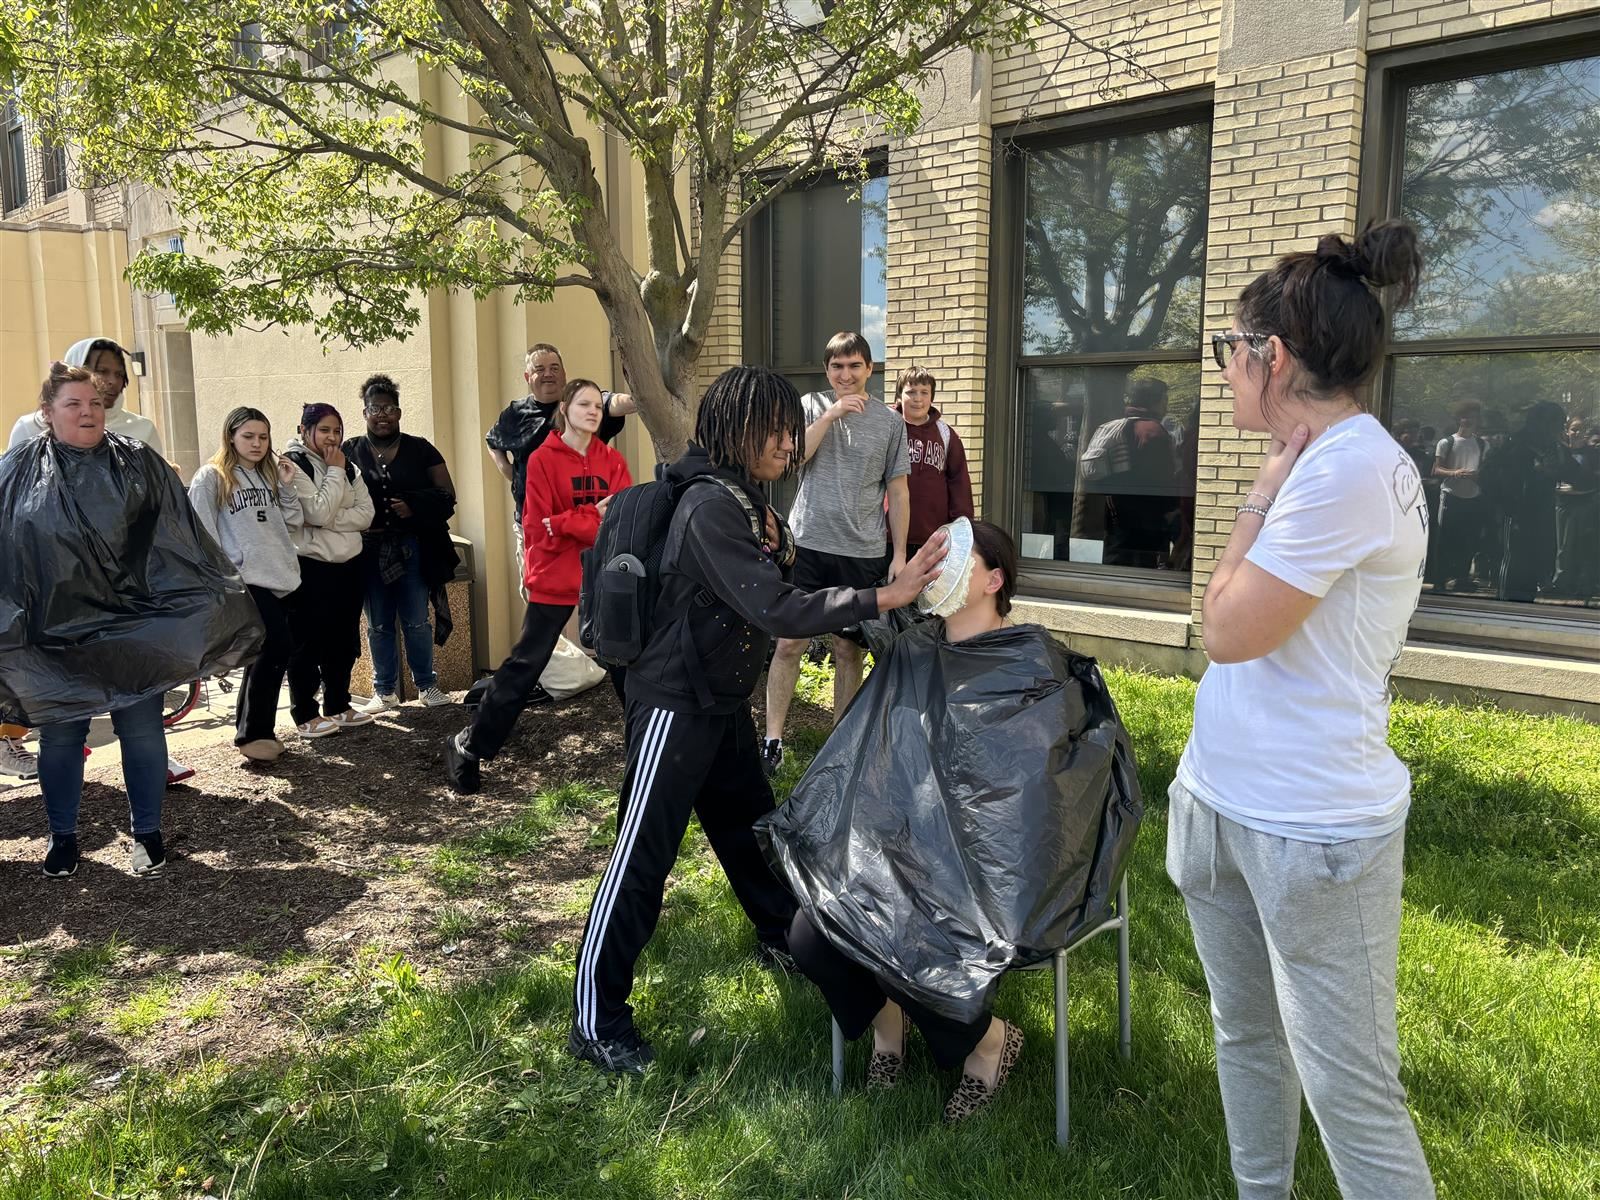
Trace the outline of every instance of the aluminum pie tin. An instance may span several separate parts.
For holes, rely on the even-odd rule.
[[[943,618],[949,617],[962,608],[967,599],[967,586],[974,563],[974,537],[971,522],[965,517],[959,517],[955,521],[941,527],[948,536],[947,554],[942,563],[940,573],[924,587],[916,602],[918,608],[925,613]]]

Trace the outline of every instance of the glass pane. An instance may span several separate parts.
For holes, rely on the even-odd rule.
[[[1394,359],[1392,431],[1418,462],[1426,482],[1432,519],[1425,591],[1580,608],[1600,608],[1600,352],[1555,352],[1401,357]]]
[[[861,296],[859,324],[855,328],[866,338],[876,360],[881,360],[885,352],[885,328],[887,301],[887,288],[886,284],[888,179],[884,176],[868,180],[863,186],[861,204],[862,230]],[[873,377],[875,381],[881,381],[883,370],[881,364]]]
[[[1036,151],[1026,157],[1024,313],[1022,355],[1196,347],[1199,335],[1209,179],[1210,124],[1202,123]]]
[[[1194,502],[1198,441],[1200,368],[1198,363],[1103,367],[1052,367],[1025,370],[1023,378],[1023,557],[1142,568],[1188,576],[1192,563]]]
[[[781,194],[771,207],[772,253],[771,291],[774,365],[783,370],[821,365],[821,356],[828,339],[836,332],[856,328],[861,322],[863,297],[861,257],[863,220],[860,201],[851,197],[849,188],[842,184],[827,184]]]
[[[1412,87],[1406,95],[1401,214],[1418,226],[1427,261],[1417,301],[1396,315],[1396,333],[1401,338],[1588,332],[1600,330],[1600,58],[1591,58]]]

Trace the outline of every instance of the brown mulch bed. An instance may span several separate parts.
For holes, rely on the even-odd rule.
[[[25,1084],[69,1065],[106,1080],[137,1066],[176,1068],[218,1058],[245,1063],[305,1044],[312,1037],[301,1011],[316,1000],[313,968],[347,970],[355,961],[400,951],[435,983],[448,983],[504,967],[580,933],[582,889],[602,864],[603,850],[588,844],[594,821],[581,816],[549,837],[529,859],[495,864],[492,885],[448,898],[428,869],[438,847],[509,821],[536,792],[572,779],[616,784],[624,758],[619,705],[603,685],[570,702],[529,710],[504,753],[485,769],[483,792],[463,800],[443,784],[441,741],[464,723],[464,709],[407,706],[365,729],[314,742],[290,741],[288,754],[268,767],[246,767],[221,732],[216,749],[183,754],[198,773],[191,783],[169,790],[162,822],[171,863],[162,876],[143,880],[128,875],[127,806],[116,766],[88,771],[79,825],[84,862],[71,880],[46,880],[39,871],[47,828],[36,786],[12,787],[0,795],[0,1108],[18,1105]],[[111,945],[101,980],[75,993],[62,986],[72,955]],[[162,1016],[147,1030],[116,1014],[133,997],[154,988],[163,996]],[[435,926],[447,905],[469,933],[446,943]],[[210,1016],[180,1015],[213,994],[221,997]]]

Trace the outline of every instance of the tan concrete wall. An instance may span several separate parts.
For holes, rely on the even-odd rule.
[[[0,437],[6,437],[18,416],[35,408],[40,385],[50,361],[60,358],[71,344],[88,336],[110,336],[126,346],[133,341],[133,323],[128,291],[120,276],[127,263],[126,240],[122,230],[107,226],[80,228],[65,224],[0,222],[0,423]],[[132,410],[141,411],[139,384],[132,380],[123,402]]]

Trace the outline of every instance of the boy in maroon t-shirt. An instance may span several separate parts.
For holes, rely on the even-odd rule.
[[[910,463],[910,518],[907,539],[907,557],[924,544],[936,529],[960,516],[975,517],[970,475],[961,438],[932,405],[936,390],[935,376],[920,366],[910,366],[900,374],[892,406],[905,419]]]

